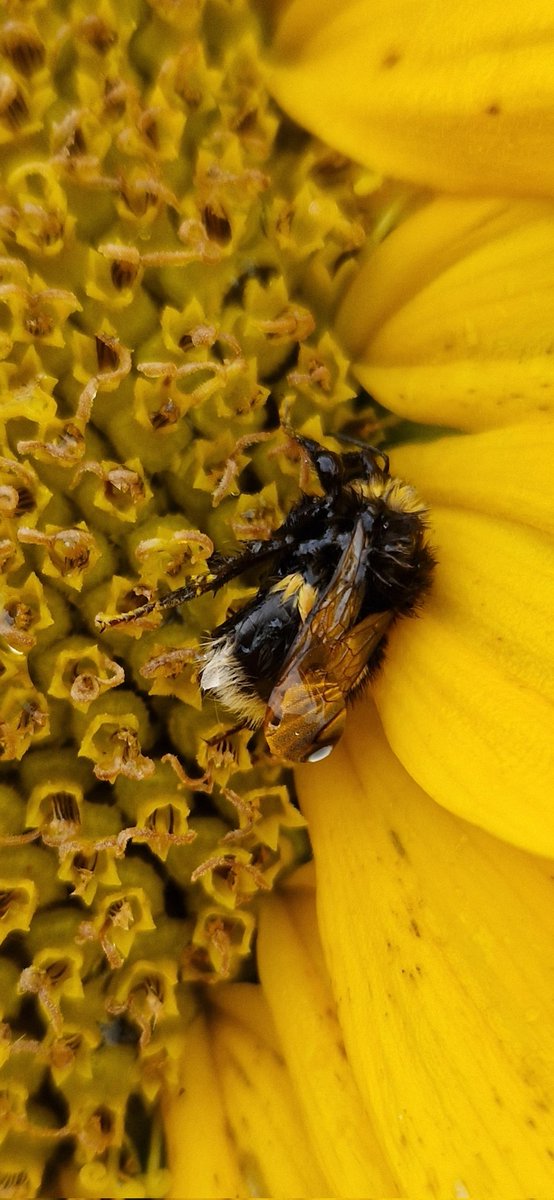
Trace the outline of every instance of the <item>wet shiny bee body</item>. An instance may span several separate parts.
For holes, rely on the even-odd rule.
[[[206,591],[214,591],[236,575],[256,567],[258,591],[254,599],[214,630],[201,656],[199,676],[203,692],[221,702],[247,726],[262,726],[271,755],[286,761],[317,761],[331,751],[344,730],[347,703],[376,671],[384,654],[387,635],[395,619],[415,613],[430,584],[434,560],[427,543],[426,510],[410,486],[389,475],[387,455],[366,447],[338,455],[326,449],[313,440],[295,435],[294,439],[315,470],[323,495],[303,495],[270,540],[250,542],[239,555],[228,558],[214,554],[208,562],[209,576],[164,598],[155,606],[144,606],[125,620],[154,607],[172,607]]]

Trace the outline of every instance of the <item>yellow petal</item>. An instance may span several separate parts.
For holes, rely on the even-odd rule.
[[[234,1143],[229,1134],[218,1066],[214,1054],[206,1016],[199,1014],[184,1034],[184,1049],[180,1085],[177,1092],[166,1098],[164,1118],[172,1183],[169,1197],[173,1200],[182,1200],[189,1197],[201,1197],[214,1200],[245,1195],[245,1189]]]
[[[394,449],[391,468],[399,477],[409,479],[431,507],[441,505],[505,518],[511,521],[535,527],[547,533],[554,533],[554,422],[528,423],[461,437],[447,437],[425,444],[407,444]]]
[[[293,878],[294,886],[265,899],[260,911],[258,958],[261,981],[275,1021],[286,1062],[310,1136],[323,1170],[331,1186],[331,1194],[336,1197],[387,1196],[396,1194],[396,1184],[386,1164],[370,1117],[364,1106],[347,1059],[319,939],[315,914],[314,890],[298,887],[298,872]]]
[[[554,14],[550,0],[532,0],[528,5],[510,6],[509,20],[503,0],[469,4],[464,0],[346,0],[292,0],[277,25],[269,84],[280,103],[297,121],[352,158],[388,175],[455,192],[552,195],[554,186],[551,164],[554,151]]]
[[[551,296],[554,273],[554,205],[546,201],[470,200],[439,197],[409,217],[365,260],[344,299],[337,318],[339,334],[355,361],[354,373],[373,396],[394,411],[413,420],[474,430],[513,423],[529,416],[540,418],[554,411],[554,345]]]
[[[391,634],[385,663],[375,682],[374,694],[390,744],[411,775],[439,803],[500,836],[539,853],[554,855],[554,750],[553,745],[554,649],[550,630],[554,608],[554,555],[551,543],[536,530],[470,512],[437,508],[432,513],[432,536],[438,560],[432,590],[419,620],[399,622]]]
[[[554,1140],[551,1109],[554,1050],[552,1015],[554,908],[552,901],[552,865],[500,842],[435,805],[407,775],[390,750],[369,704],[356,709],[344,742],[324,764],[297,772],[301,804],[310,824],[317,872],[318,917],[348,1056],[367,1107],[374,1113],[381,1142],[399,1182],[399,1195],[497,1199],[500,1195],[551,1195]]]
[[[216,996],[217,1007],[210,1023],[212,1049],[217,1063],[218,1082],[223,1094],[228,1128],[240,1162],[246,1187],[241,1195],[295,1197],[330,1196],[329,1186],[317,1163],[280,1048],[269,1010],[259,987],[255,985],[229,985]],[[203,1119],[199,1109],[196,1120]]]

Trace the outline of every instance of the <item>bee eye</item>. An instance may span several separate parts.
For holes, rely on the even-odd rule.
[[[314,750],[311,755],[309,755],[306,761],[312,763],[321,761],[329,756],[334,748],[334,745],[327,745]]]

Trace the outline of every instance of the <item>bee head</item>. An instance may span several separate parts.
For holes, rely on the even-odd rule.
[[[336,682],[320,670],[315,669],[307,672],[290,672],[283,682],[275,687],[269,698],[264,724],[264,733],[270,753],[276,758],[290,762],[317,762],[328,756],[344,732],[346,716],[345,696]]]

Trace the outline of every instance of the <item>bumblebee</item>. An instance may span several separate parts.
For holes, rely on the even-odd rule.
[[[317,762],[327,756],[344,733],[347,705],[374,675],[383,659],[387,636],[395,620],[415,614],[430,585],[435,560],[427,541],[426,510],[411,486],[390,475],[388,455],[367,446],[337,455],[312,439],[294,434],[293,439],[312,465],[321,486],[322,495],[303,494],[271,539],[249,542],[240,553],[226,557],[215,552],[208,560],[208,575],[161,598],[105,623],[115,626],[155,611],[179,605],[214,590],[241,573],[261,566],[257,596],[213,631],[206,647],[198,653],[201,691],[222,703],[246,726],[263,729],[270,755],[287,762]]]

